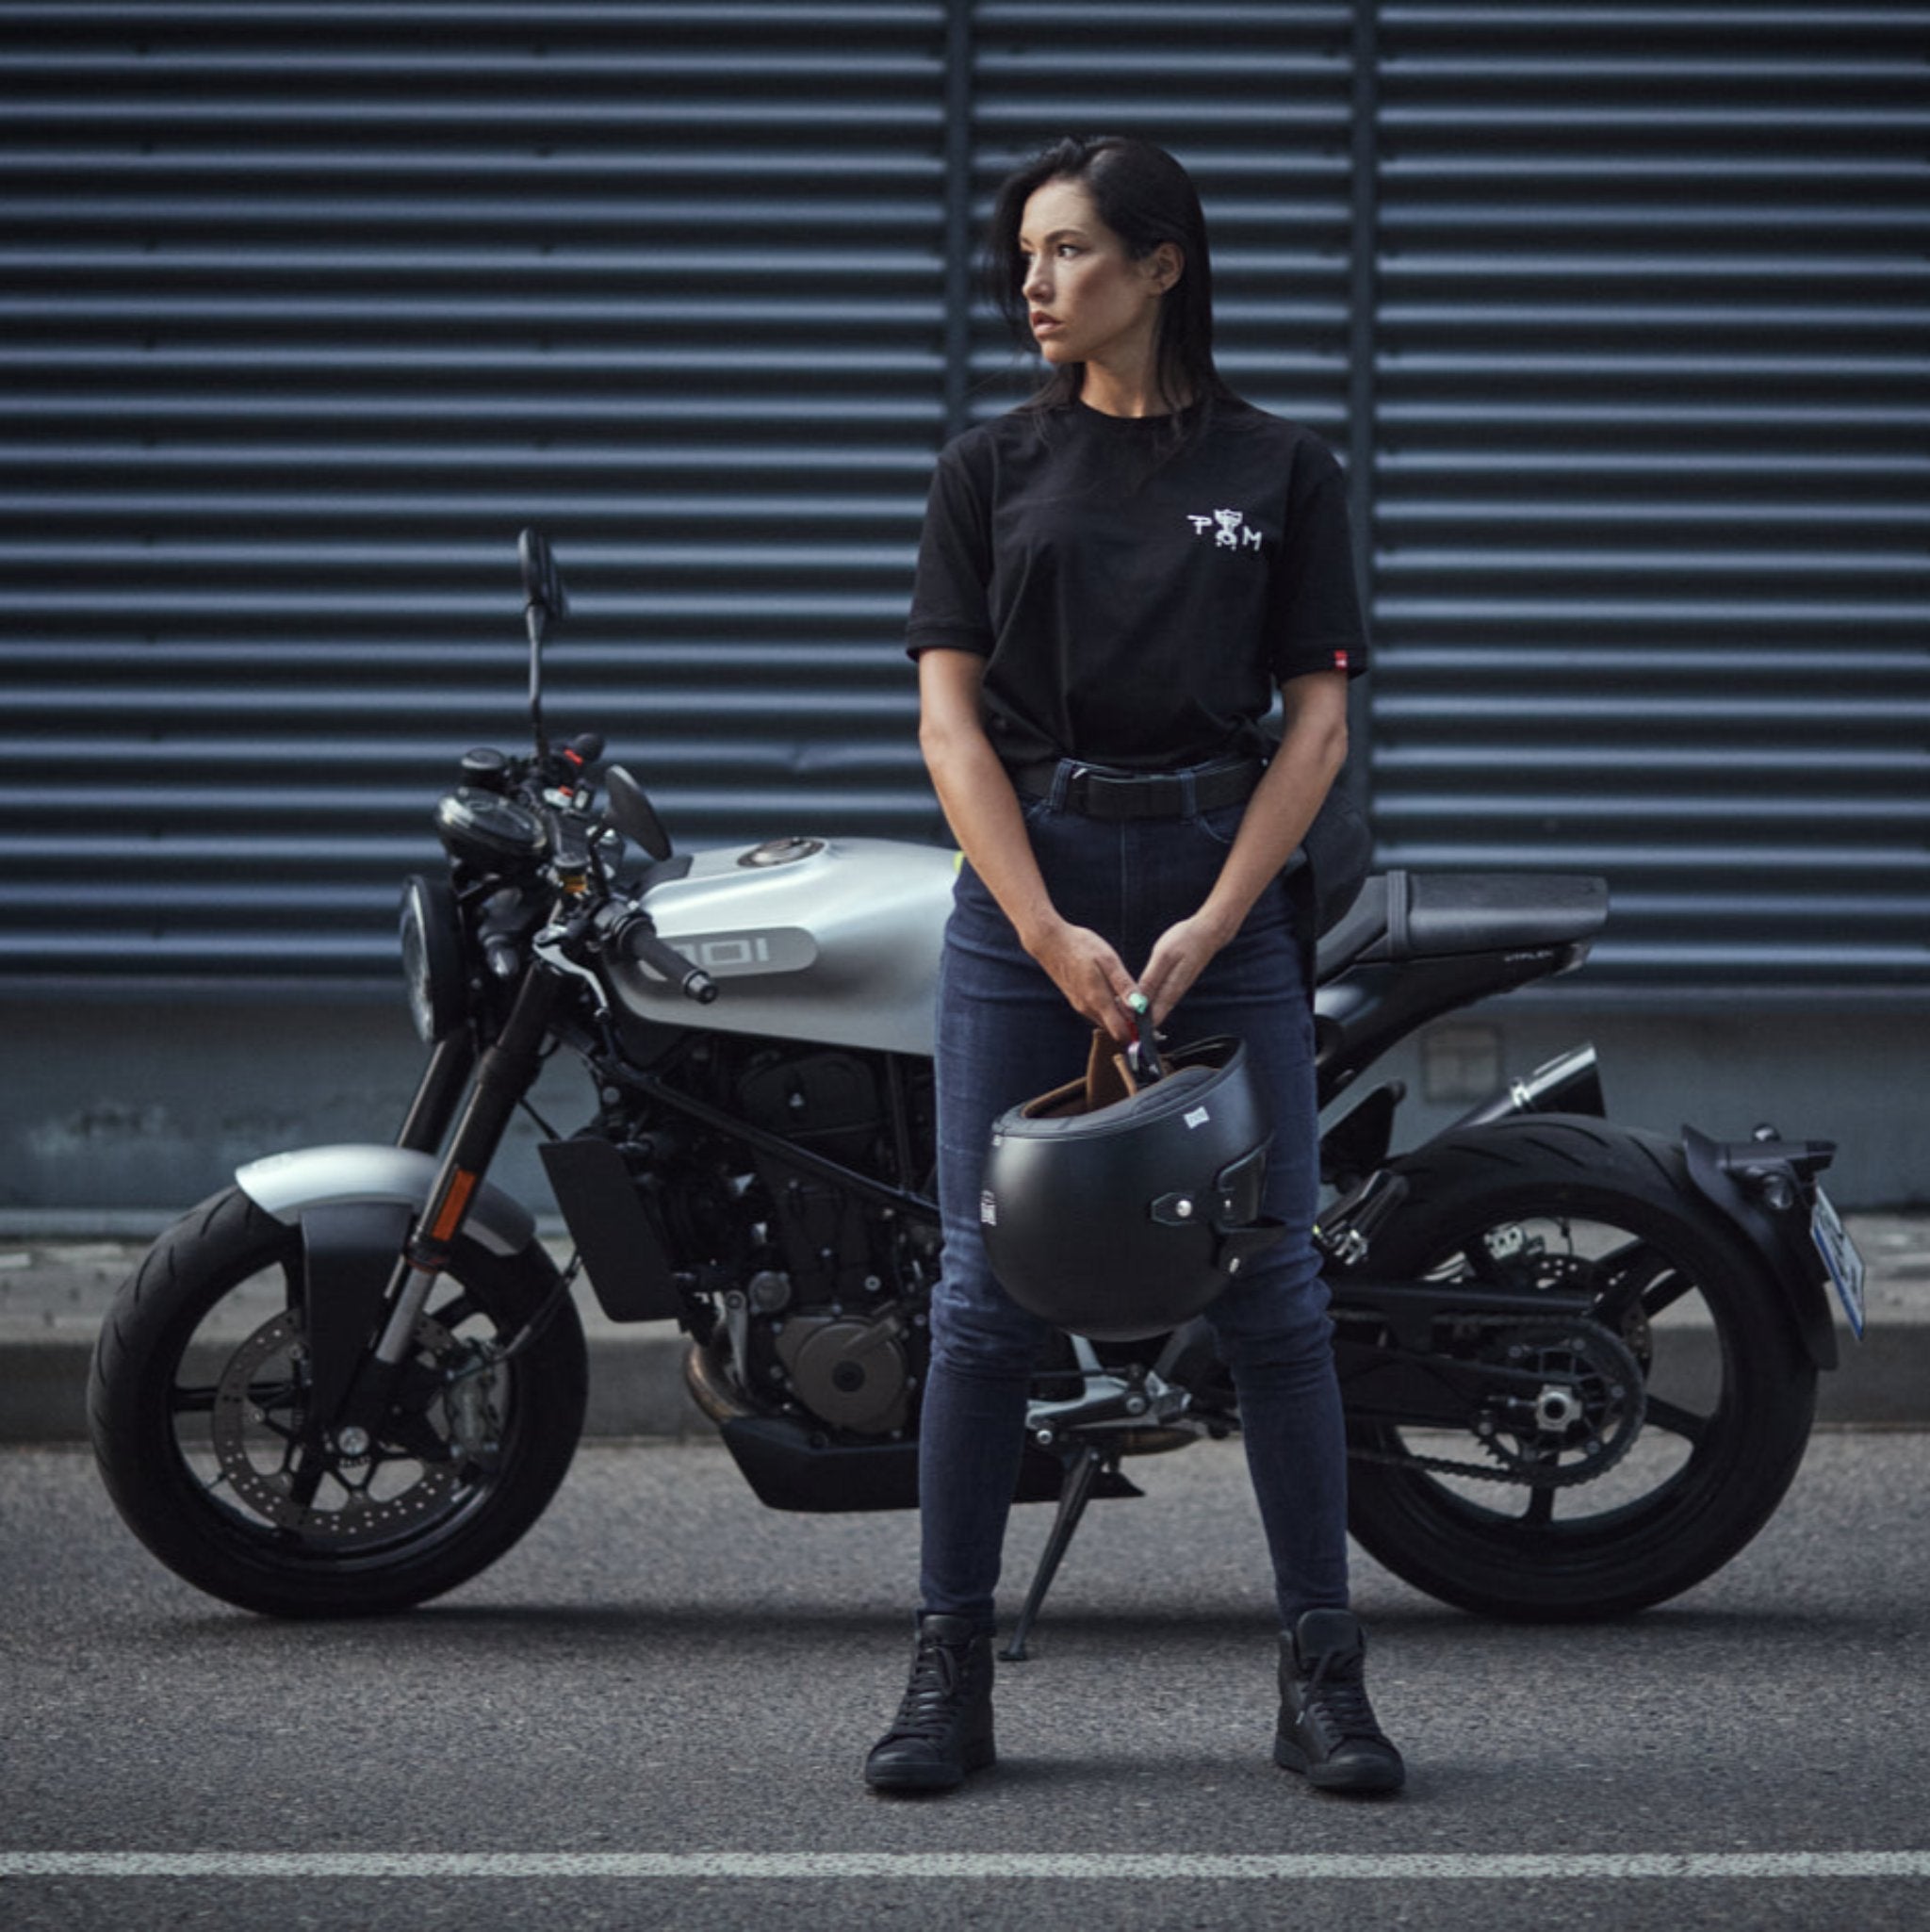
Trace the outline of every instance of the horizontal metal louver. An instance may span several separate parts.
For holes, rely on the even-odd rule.
[[[222,977],[389,982],[398,875],[437,860],[427,812],[460,750],[524,732],[515,531],[549,530],[577,603],[550,655],[551,725],[603,730],[686,846],[795,829],[932,832],[900,639],[925,478],[945,432],[1024,391],[1030,372],[960,299],[992,183],[1015,157],[1063,131],[1144,130],[1176,149],[1199,179],[1214,227],[1223,367],[1253,401],[1311,424],[1349,461],[1370,547],[1378,660],[1365,748],[1383,863],[1605,871],[1616,899],[1590,988],[1930,993],[1930,8],[1904,7],[1197,5],[989,0],[891,4],[242,0],[182,4],[0,4],[0,983],[142,985]]]
[[[1380,144],[1374,817],[1385,860],[1413,867],[1599,869],[1612,883],[1614,919],[1589,969],[1591,986],[1930,990],[1930,15],[1919,8],[1385,6],[1380,14]]]
[[[553,730],[601,729],[687,846],[815,825],[905,831],[930,819],[900,637],[924,489],[942,429],[944,7],[790,5],[75,5],[0,8],[0,499],[9,622],[0,647],[0,973],[32,974],[393,976],[393,909],[402,870],[439,862],[428,813],[462,749],[527,738],[515,532],[533,521],[552,535],[576,605],[549,651],[547,711]]]

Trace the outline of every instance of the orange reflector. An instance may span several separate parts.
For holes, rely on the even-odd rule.
[[[476,1171],[457,1170],[453,1177],[442,1209],[432,1230],[432,1238],[439,1242],[445,1242],[451,1238],[460,1224],[470,1197],[480,1177]]]

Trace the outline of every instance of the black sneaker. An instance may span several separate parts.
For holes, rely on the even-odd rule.
[[[1358,1793],[1388,1793],[1401,1789],[1406,1772],[1399,1753],[1379,1727],[1364,1682],[1365,1635],[1357,1619],[1346,1611],[1317,1610],[1304,1613],[1292,1632],[1283,1636],[1280,1670],[1281,1706],[1273,1755],[1276,1764],[1304,1775],[1317,1789]]]
[[[864,1772],[866,1784],[877,1791],[936,1791],[956,1788],[972,1772],[990,1766],[995,1760],[991,1699],[993,1663],[990,1636],[976,1630],[971,1617],[923,1613],[908,1688],[891,1727],[868,1755]]]

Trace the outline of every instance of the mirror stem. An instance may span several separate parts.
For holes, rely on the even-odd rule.
[[[541,658],[547,614],[541,603],[532,599],[525,608],[531,649],[530,706],[539,774],[547,769],[549,750],[543,725],[541,696]]]

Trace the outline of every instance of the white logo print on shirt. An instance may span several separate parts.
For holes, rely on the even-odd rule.
[[[1244,512],[1235,509],[1219,509],[1208,515],[1191,515],[1188,519],[1194,527],[1196,535],[1213,534],[1217,548],[1235,549],[1247,548],[1261,549],[1264,535],[1260,529],[1245,524]]]

